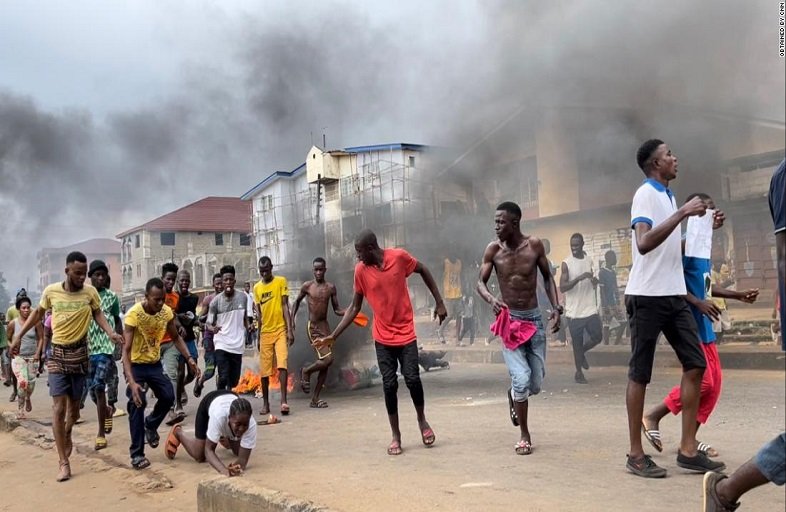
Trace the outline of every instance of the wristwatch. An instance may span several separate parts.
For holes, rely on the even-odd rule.
[[[557,305],[555,309],[560,315],[564,315],[564,307],[561,305]]]

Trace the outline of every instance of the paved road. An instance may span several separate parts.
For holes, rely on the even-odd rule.
[[[428,416],[437,434],[436,447],[427,450],[420,443],[413,411],[403,383],[400,391],[404,455],[390,458],[385,452],[389,437],[380,387],[324,395],[331,407],[323,410],[308,409],[305,396],[297,391],[290,401],[294,413],[280,425],[261,427],[258,446],[245,477],[269,487],[345,511],[505,511],[558,511],[701,510],[701,476],[681,472],[674,462],[680,422],[670,416],[661,423],[666,449],[654,459],[669,470],[669,478],[655,482],[628,475],[624,467],[627,440],[624,399],[625,371],[621,367],[589,370],[590,386],[575,386],[569,366],[549,366],[544,392],[531,400],[531,428],[535,450],[530,457],[516,456],[513,449],[518,434],[508,421],[505,391],[509,382],[503,365],[455,364],[450,370],[424,373]],[[722,399],[709,425],[702,429],[700,438],[716,446],[729,468],[737,468],[765,442],[784,429],[784,373],[772,371],[727,371]],[[175,488],[153,495],[171,510],[196,510],[196,486],[200,479],[214,475],[209,467],[193,463],[182,452],[174,462],[166,461],[160,449],[149,453],[155,472],[171,480]],[[783,489],[770,485],[745,497],[743,510],[782,511],[786,506]],[[100,453],[118,465],[127,464],[128,431],[124,418],[119,419],[108,449]],[[660,398],[680,378],[677,370],[659,369],[648,392],[648,405]],[[92,406],[85,409],[86,423],[77,427],[81,451],[90,456],[95,418]],[[45,384],[37,392],[33,417],[46,418],[49,411]],[[46,452],[48,456],[32,461],[47,477],[56,471],[56,455]],[[191,398],[187,428],[192,428],[196,402]],[[97,471],[77,464],[74,474]]]

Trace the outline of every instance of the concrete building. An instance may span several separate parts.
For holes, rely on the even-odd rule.
[[[738,288],[759,288],[762,292],[760,303],[771,303],[775,286],[774,239],[766,198],[770,177],[784,155],[784,123],[682,109],[663,109],[657,113],[612,109],[567,108],[535,111],[525,110],[481,143],[459,164],[449,169],[441,179],[464,184],[462,201],[484,222],[477,228],[464,231],[478,259],[484,244],[472,233],[483,232],[480,238],[491,239],[493,206],[504,200],[516,201],[522,206],[524,231],[551,240],[551,259],[557,264],[569,255],[569,240],[572,233],[579,232],[585,236],[585,248],[598,267],[606,250],[613,249],[617,253],[620,284],[625,285],[631,261],[630,206],[633,194],[645,177],[635,163],[635,150],[647,138],[662,137],[679,158],[678,178],[671,184],[679,204],[691,193],[699,191],[710,194],[727,215],[726,225],[715,233],[712,258],[726,261],[735,275]],[[653,126],[665,126],[660,133],[652,133]]]
[[[78,251],[85,254],[89,262],[95,259],[103,260],[109,268],[111,281],[110,289],[118,293],[122,293],[121,248],[120,243],[113,239],[91,239],[68,246],[57,248],[43,248],[37,253],[39,274],[38,292],[50,284],[63,281],[65,277],[64,269],[67,255],[71,252]]]
[[[143,295],[146,282],[153,277],[160,277],[162,264],[173,261],[182,269],[188,270],[192,276],[192,289],[196,292],[211,286],[211,276],[226,264],[235,265],[238,283],[256,278],[251,232],[251,208],[249,203],[233,197],[207,197],[136,227],[127,230],[117,235],[121,245],[120,256],[123,300],[129,302]]]
[[[257,257],[265,255],[271,257],[275,268],[296,284],[310,277],[310,263],[315,256],[327,257],[334,280],[345,280],[354,267],[355,259],[353,245],[354,235],[364,228],[373,228],[384,246],[408,247],[423,236],[425,225],[433,223],[439,212],[439,198],[435,196],[428,174],[437,164],[436,152],[423,145],[400,143],[352,147],[338,150],[324,150],[315,146],[308,151],[305,163],[288,172],[276,172],[267,177],[240,198],[252,203]]]

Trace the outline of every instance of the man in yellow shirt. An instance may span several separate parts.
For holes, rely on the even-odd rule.
[[[195,360],[190,354],[186,345],[179,333],[174,320],[175,315],[171,308],[164,303],[165,299],[164,282],[158,278],[152,278],[147,282],[143,301],[134,305],[126,314],[124,327],[123,362],[124,373],[127,381],[128,410],[131,439],[130,452],[132,466],[136,469],[143,469],[150,466],[149,460],[145,457],[144,448],[145,440],[153,449],[159,445],[159,435],[157,430],[175,401],[175,390],[170,380],[165,376],[161,362],[161,342],[163,337],[168,334],[174,346],[183,357],[187,359],[187,364],[198,380],[200,372]],[[141,386],[146,384],[152,391],[157,400],[152,412],[145,418],[146,394]]]
[[[444,259],[443,288],[442,292],[448,314],[448,316],[445,321],[441,323],[437,330],[437,335],[439,340],[442,344],[446,343],[444,332],[451,320],[455,320],[457,346],[462,346],[461,342],[458,340],[461,327],[462,271],[462,261],[457,258],[447,257]]]
[[[266,415],[270,413],[269,394],[269,377],[274,375],[274,356],[279,379],[281,395],[281,415],[288,415],[290,410],[287,401],[288,353],[288,347],[294,343],[294,334],[291,323],[287,279],[281,276],[273,276],[271,258],[264,256],[259,259],[259,272],[262,279],[255,284],[253,291],[259,321],[260,341],[260,367],[263,396],[263,408],[261,414]]]
[[[111,328],[100,308],[100,298],[95,288],[84,284],[87,273],[87,258],[80,252],[72,252],[67,255],[64,282],[50,285],[44,289],[39,305],[30,315],[20,330],[15,332],[10,348],[11,355],[18,350],[22,336],[37,325],[44,317],[46,311],[52,309],[52,330],[51,353],[47,361],[49,392],[53,399],[53,420],[52,427],[60,462],[60,471],[56,481],[65,481],[71,477],[69,458],[73,447],[71,436],[72,428],[79,415],[79,408],[88,366],[87,334],[91,321],[95,320],[98,326],[117,344],[122,343],[122,337]]]

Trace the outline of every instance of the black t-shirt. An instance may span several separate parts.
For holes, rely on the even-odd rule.
[[[194,331],[194,327],[196,324],[196,308],[199,302],[199,297],[195,294],[190,294],[186,295],[180,295],[179,301],[176,313],[181,314],[189,312],[193,313],[193,319],[189,321],[180,320],[181,325],[184,327],[186,334],[184,338],[185,341],[194,340],[196,337]]]

